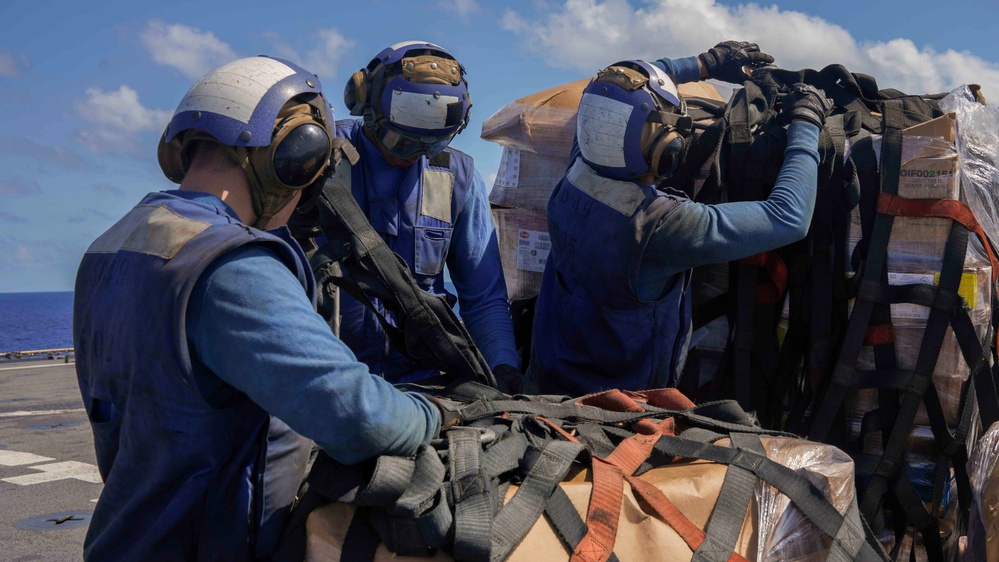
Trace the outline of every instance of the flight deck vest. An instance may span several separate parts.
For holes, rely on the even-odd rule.
[[[530,375],[539,382],[541,391],[575,396],[612,388],[634,390],[664,387],[675,383],[685,357],[690,328],[689,272],[673,276],[658,299],[646,302],[637,293],[639,271],[649,239],[664,216],[684,200],[680,196],[664,194],[649,186],[600,177],[578,157],[549,199],[548,216],[552,247],[544,272],[535,317]]]
[[[444,268],[455,223],[462,211],[470,189],[473,172],[473,160],[464,153],[450,149],[432,158],[422,157],[404,171],[403,180],[397,185],[377,185],[372,176],[373,166],[388,166],[378,149],[362,133],[362,120],[343,120],[336,123],[336,137],[348,139],[358,150],[361,160],[350,168],[352,173],[334,176],[334,181],[345,181],[373,228],[381,235],[391,250],[406,261],[418,285],[427,292],[445,297],[453,307],[456,300],[444,287]],[[391,346],[375,312],[342,291],[340,297],[340,337],[370,370],[392,382],[413,382],[439,375],[438,371],[413,362]],[[372,299],[373,306],[390,321],[394,322],[393,314],[377,299]]]
[[[309,442],[230,386],[209,403],[198,389],[207,372],[190,353],[186,331],[187,303],[202,272],[221,255],[245,244],[260,244],[275,252],[312,297],[314,284],[304,256],[285,228],[268,233],[246,226],[216,208],[168,193],[147,194],[144,200],[90,246],[80,265],[75,286],[74,339],[79,385],[93,431],[99,470],[105,484],[88,530],[84,555],[89,560],[248,560],[272,554],[302,479],[309,453]]]

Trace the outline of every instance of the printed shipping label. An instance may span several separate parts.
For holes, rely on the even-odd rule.
[[[551,248],[550,235],[546,232],[527,230],[522,229],[518,231],[518,245],[517,268],[524,271],[543,272]]]
[[[919,274],[913,273],[898,273],[888,272],[888,280],[890,285],[924,284],[935,285],[939,283],[940,273],[934,273]],[[958,293],[965,301],[969,308],[974,308],[978,305],[976,273],[962,273]],[[929,318],[929,309],[919,305],[908,303],[891,304],[892,317],[924,320]]]

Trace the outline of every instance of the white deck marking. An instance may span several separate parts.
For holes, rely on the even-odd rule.
[[[55,459],[34,454],[8,450],[0,450],[0,465],[5,466],[18,466],[42,463],[55,460]]]
[[[77,408],[75,409],[45,410],[31,411],[22,411],[0,412],[0,418],[7,418],[33,416],[66,414],[71,413],[84,413],[86,408]]]
[[[42,472],[14,477],[3,478],[1,481],[24,486],[69,479],[74,479],[97,484],[102,482],[98,469],[95,465],[74,461],[66,461],[27,467]]]
[[[63,366],[75,366],[75,363],[57,363],[55,364],[38,365],[34,365],[15,367],[8,367],[0,368],[0,371],[23,370],[31,369],[48,368]]]

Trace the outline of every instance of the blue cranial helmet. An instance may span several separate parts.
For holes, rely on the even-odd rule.
[[[602,70],[584,90],[577,115],[576,133],[581,155],[584,161],[599,174],[609,178],[629,181],[651,172],[656,178],[668,177],[675,170],[683,156],[692,121],[686,115],[686,107],[674,83],[665,72],[656,66],[640,60],[618,62]]]
[[[354,73],[345,88],[344,101],[352,115],[363,116],[365,127],[369,128],[379,143],[395,157],[405,160],[422,155],[432,156],[443,151],[454,137],[468,125],[471,104],[464,69],[452,54],[438,45],[421,41],[408,41],[395,44],[383,50],[364,68]]]
[[[287,204],[296,191],[310,186],[320,178],[329,164],[333,146],[332,112],[315,75],[288,61],[262,56],[236,60],[211,71],[191,87],[178,106],[161,139],[158,152],[160,165],[167,178],[178,183],[182,181],[189,165],[189,149],[195,141],[210,141],[222,146],[233,160],[247,171],[258,226],[264,224]]]

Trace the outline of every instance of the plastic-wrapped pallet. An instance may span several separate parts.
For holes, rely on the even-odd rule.
[[[995,423],[984,435],[972,451],[968,464],[968,471],[972,485],[973,501],[968,527],[966,561],[999,561],[999,423]]]
[[[497,230],[509,298],[515,300],[530,298],[537,295],[548,250],[546,213],[549,196],[567,168],[575,131],[576,111],[584,89],[590,80],[586,79],[562,85],[521,98],[503,107],[483,123],[481,138],[501,144],[503,151],[490,197]],[[680,84],[679,93],[686,97],[699,97],[723,102],[712,84],[700,83]]]

